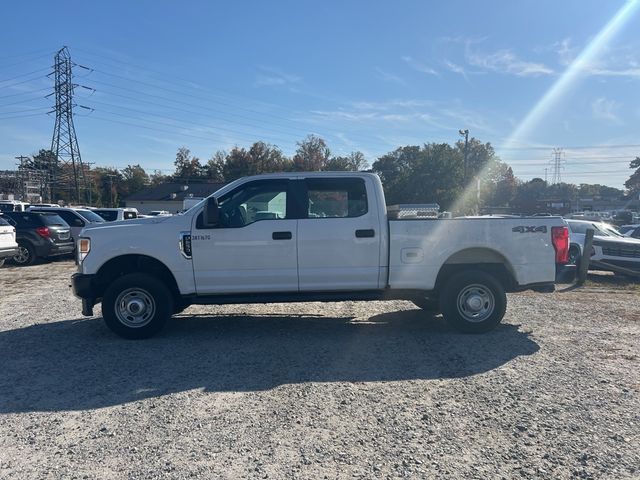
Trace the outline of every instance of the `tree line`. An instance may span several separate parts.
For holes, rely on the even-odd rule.
[[[481,210],[485,207],[508,207],[515,212],[534,213],[540,200],[549,199],[575,200],[582,197],[622,198],[626,194],[622,190],[597,184],[549,184],[541,178],[523,181],[515,177],[512,168],[498,157],[492,145],[471,137],[467,143],[459,141],[452,145],[447,143],[430,143],[400,147],[375,159],[370,166],[362,152],[355,151],[345,155],[333,155],[325,139],[310,134],[298,144],[293,156],[286,156],[278,146],[260,141],[254,143],[248,148],[237,146],[229,151],[216,151],[206,162],[195,156],[185,147],[178,148],[174,162],[175,171],[170,175],[157,170],[148,173],[140,164],[130,164],[123,168],[99,166],[85,171],[90,191],[90,202],[99,206],[118,206],[128,196],[147,188],[170,182],[185,184],[203,182],[226,183],[247,175],[286,171],[370,171],[379,175],[384,186],[388,203],[438,203],[444,209],[452,209],[464,213]],[[628,195],[637,195],[640,191],[640,156],[630,163],[633,172],[626,184]],[[32,160],[37,165],[50,162],[52,153],[42,149]],[[57,197],[63,200],[72,193],[60,188]],[[59,177],[64,178],[64,172],[60,172]]]

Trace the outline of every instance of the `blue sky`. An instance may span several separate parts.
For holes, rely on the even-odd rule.
[[[205,162],[215,151],[262,140],[278,145],[288,155],[308,132],[322,136],[336,155],[360,149],[370,162],[401,145],[457,141],[459,129],[469,128],[470,135],[492,143],[520,178],[544,177],[554,147],[564,148],[563,180],[576,183],[601,183],[620,187],[629,174],[628,162],[640,153],[640,8],[632,8],[595,52],[575,72],[523,129],[522,122],[627,1],[553,1],[341,2],[327,1],[222,2],[202,1],[20,2],[5,4],[0,53],[0,169],[14,168],[16,155],[28,155],[50,146],[54,119],[47,113],[51,108],[52,81],[46,77],[56,49],[68,45],[73,61],[92,70],[75,67],[76,82],[96,90],[77,88],[76,103],[94,110],[76,107],[75,124],[83,160],[97,165],[123,167],[130,163],[171,173],[177,147],[186,146]]]

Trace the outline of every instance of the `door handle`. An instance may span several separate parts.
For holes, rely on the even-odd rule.
[[[285,232],[273,232],[272,237],[273,240],[288,240],[292,239],[292,233],[288,231],[283,231]]]
[[[358,238],[370,238],[375,237],[375,230],[373,229],[363,229],[359,230],[355,230],[355,236]]]

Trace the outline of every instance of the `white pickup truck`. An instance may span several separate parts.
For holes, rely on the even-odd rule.
[[[116,334],[128,338],[147,338],[161,330],[170,316],[193,304],[267,303],[286,302],[406,299],[421,307],[441,311],[446,320],[463,332],[485,332],[500,322],[506,310],[506,293],[528,289],[544,292],[553,291],[557,273],[568,262],[569,234],[564,221],[558,217],[506,218],[477,217],[444,219],[388,214],[380,178],[370,173],[324,172],[320,173],[278,173],[243,178],[230,183],[183,214],[108,223],[83,230],[77,246],[79,272],[72,276],[73,292],[83,300],[83,315],[93,315],[93,306],[101,300],[103,319]]]

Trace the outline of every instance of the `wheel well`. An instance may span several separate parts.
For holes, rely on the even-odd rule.
[[[144,255],[133,254],[116,257],[111,259],[101,266],[96,275],[96,279],[95,286],[98,291],[99,296],[101,298],[109,284],[119,277],[131,273],[147,273],[162,281],[169,289],[173,293],[174,299],[178,299],[180,295],[176,280],[170,270],[160,261],[152,257]]]
[[[441,268],[436,279],[435,290],[439,291],[449,278],[454,275],[461,272],[471,270],[478,270],[489,274],[496,278],[502,285],[506,291],[513,291],[517,285],[512,267],[503,255],[493,250],[484,248],[470,248],[458,252],[450,256]]]

